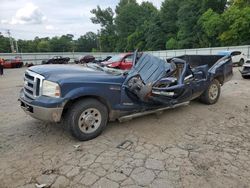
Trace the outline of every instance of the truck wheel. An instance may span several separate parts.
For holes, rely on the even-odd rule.
[[[214,79],[210,84],[208,87],[201,96],[200,98],[201,102],[202,102],[209,105],[214,104],[217,102],[220,96],[221,88],[219,81],[216,79]]]
[[[246,79],[250,77],[243,75],[242,74],[242,78]]]
[[[239,64],[238,62],[238,66],[242,66],[244,63],[244,59],[240,59]]]
[[[66,123],[67,123],[72,134],[72,135],[81,141],[85,141],[90,140],[100,135],[106,126],[108,118],[108,111],[105,105],[94,99],[85,99],[79,101],[74,104],[68,112],[66,116]]]

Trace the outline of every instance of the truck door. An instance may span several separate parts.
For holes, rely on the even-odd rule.
[[[137,63],[132,69],[124,84],[128,91],[129,96],[132,92],[132,96],[137,96],[136,100],[146,103],[151,103],[153,102],[161,104],[169,104],[173,102],[178,102],[179,99],[186,99],[191,96],[191,90],[189,86],[189,83],[185,82],[185,76],[187,72],[187,67],[185,61],[181,60],[179,64],[183,64],[183,68],[182,68],[179,76],[177,77],[170,75],[172,72],[174,67],[171,66],[174,64],[167,63],[163,60],[153,56],[147,54],[143,54]]]
[[[175,68],[172,68],[172,72],[171,72],[161,79],[155,83],[152,89],[153,99],[157,101],[161,101],[163,103],[170,103],[172,104],[187,101],[192,97],[193,79],[193,75],[191,70],[189,66],[184,60],[176,58],[174,58],[173,60],[172,58],[170,65],[171,65]]]

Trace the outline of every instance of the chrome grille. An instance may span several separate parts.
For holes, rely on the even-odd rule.
[[[42,82],[44,79],[44,77],[38,74],[28,70],[25,72],[24,79],[24,94],[26,98],[33,100],[41,95]]]

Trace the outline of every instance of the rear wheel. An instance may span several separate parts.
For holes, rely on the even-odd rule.
[[[219,81],[216,79],[214,79],[210,84],[208,87],[201,96],[200,98],[201,102],[202,102],[209,105],[214,104],[217,102],[220,96],[221,88]]]
[[[85,99],[77,102],[70,108],[67,114],[66,118],[66,122],[73,136],[77,138],[77,139],[81,141],[85,141],[90,140],[100,135],[106,126],[108,118],[108,111],[105,105],[98,101],[99,100],[91,99]]]

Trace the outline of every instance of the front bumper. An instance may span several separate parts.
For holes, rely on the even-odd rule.
[[[64,107],[49,108],[38,106],[32,104],[28,102],[22,97],[20,95],[19,99],[21,107],[25,112],[27,114],[31,116],[36,119],[44,121],[53,122],[60,122],[62,116],[63,108]]]
[[[240,71],[243,77],[244,76],[250,76],[250,66],[246,66],[245,68],[245,65],[241,71],[240,69]]]
[[[250,76],[250,71],[241,71],[242,76]]]

